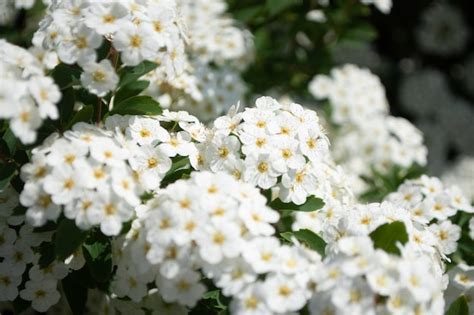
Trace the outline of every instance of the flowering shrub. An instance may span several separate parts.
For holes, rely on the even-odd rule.
[[[415,166],[425,166],[427,151],[423,144],[422,134],[408,121],[402,118],[390,116],[388,112],[388,103],[385,95],[385,91],[378,78],[367,70],[353,65],[346,65],[342,67],[333,69],[330,76],[318,75],[314,77],[309,86],[310,91],[317,99],[327,99],[330,107],[330,121],[334,126],[333,156],[353,178],[356,192],[362,193],[368,189],[366,182],[379,174],[385,175],[391,172],[395,166],[405,170]]]
[[[253,61],[253,37],[225,13],[227,8],[223,1],[152,0],[102,1],[65,0],[49,2],[29,50],[0,39],[0,264],[0,302],[8,302],[17,314],[25,311],[76,314],[370,314],[467,314],[472,306],[474,211],[470,201],[457,186],[444,184],[437,178],[424,175],[402,181],[427,162],[422,134],[406,120],[390,115],[384,88],[376,75],[352,65],[334,68],[329,75],[318,74],[308,86],[316,99],[327,100],[326,116],[293,102],[278,101],[270,96],[255,97],[251,107],[239,107],[246,86],[239,74]],[[323,11],[308,13],[308,20],[323,24],[335,19],[328,1],[316,1]],[[351,4],[363,11],[372,3],[382,12],[389,12],[392,1],[363,1]],[[270,19],[282,14],[288,4],[271,0],[264,10]],[[35,1],[14,1],[17,8],[31,8]],[[363,203],[364,198],[377,202]]]

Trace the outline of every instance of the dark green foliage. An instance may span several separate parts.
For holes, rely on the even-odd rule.
[[[369,234],[371,238],[374,243],[374,248],[381,249],[388,253],[400,255],[400,251],[396,244],[404,245],[408,240],[408,235],[404,223],[397,221],[385,224],[380,226]]]

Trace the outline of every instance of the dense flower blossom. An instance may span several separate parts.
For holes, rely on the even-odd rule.
[[[463,294],[471,308],[474,300],[474,273],[469,245],[474,238],[472,197],[445,178],[423,176],[403,182],[388,177],[395,171],[427,163],[422,134],[405,119],[390,116],[384,86],[370,71],[351,65],[334,68],[329,75],[316,75],[308,89],[319,100],[329,103],[327,122],[315,112],[291,101],[259,97],[252,108],[239,109],[246,87],[239,75],[252,62],[253,36],[228,15],[225,0],[105,0],[44,0],[47,10],[28,50],[0,41],[0,117],[2,124],[0,167],[0,313],[6,303],[35,312],[57,313],[165,315],[209,312],[241,315],[336,314],[444,314],[449,304]],[[377,203],[360,203],[356,197],[368,182],[389,181]],[[324,16],[329,0],[319,0],[305,18],[318,23],[333,22],[335,15]],[[469,112],[440,107],[439,127],[445,127],[446,117],[468,126]],[[363,5],[373,5],[385,14],[391,10],[392,0],[363,0],[351,7],[367,13]],[[36,0],[8,0],[9,11],[31,8]],[[304,32],[296,32],[297,45],[313,44]],[[469,133],[454,138],[456,149],[468,142]],[[447,97],[436,102],[452,101],[453,109],[462,108],[464,101]],[[405,95],[414,94],[417,78],[413,76]],[[427,86],[444,87],[444,80],[435,77]],[[455,173],[469,170],[470,163],[463,163]],[[270,4],[268,16],[280,17]],[[71,81],[62,83],[62,70]],[[323,40],[332,41],[329,31]],[[422,105],[415,112],[427,112]]]
[[[77,1],[63,1],[58,3],[54,2],[48,7],[48,13],[41,23],[40,29],[36,32],[33,41],[36,46],[42,47],[55,51],[62,62],[69,64],[78,63],[85,71],[84,76],[81,80],[82,84],[92,93],[102,96],[116,87],[117,81],[114,67],[105,60],[96,60],[99,56],[98,49],[105,45],[110,48],[109,53],[117,59],[119,53],[121,62],[127,66],[134,66],[143,61],[157,61],[160,68],[169,76],[177,76],[175,69],[179,69],[185,50],[178,48],[184,46],[183,31],[177,19],[176,4],[173,0],[160,3],[149,1],[131,1],[127,2],[115,1],[99,2]]]
[[[9,120],[11,130],[23,143],[28,144],[33,143],[36,139],[37,131],[41,127],[42,121],[48,118],[53,119],[57,119],[59,114],[56,105],[61,98],[61,93],[58,87],[50,77],[45,76],[42,64],[29,51],[14,45],[10,44],[4,40],[0,40],[0,77],[2,83],[0,87],[0,118]]]
[[[83,256],[81,252],[72,255],[65,261],[77,261],[74,265],[59,261],[54,262],[45,268],[39,262],[40,257],[39,253],[41,244],[51,242],[52,232],[34,232],[32,226],[24,224],[25,216],[20,214],[14,214],[14,209],[19,206],[18,195],[11,186],[7,186],[0,194],[0,211],[8,215],[0,218],[0,297],[0,301],[13,301],[18,298],[31,302],[34,310],[44,312],[59,301],[60,296],[58,282],[65,277],[72,270],[81,269],[85,260],[79,261],[73,257]]]
[[[338,172],[332,163],[328,150],[329,142],[319,123],[319,118],[314,111],[304,109],[301,105],[296,104],[282,105],[272,98],[268,97],[257,98],[255,108],[248,108],[237,114],[234,109],[227,115],[216,119],[213,128],[205,141],[197,146],[199,152],[197,156],[192,159],[193,166],[198,169],[206,169],[215,172],[224,171],[243,181],[251,183],[263,189],[278,188],[278,195],[281,200],[298,204],[304,203],[309,196],[313,195],[322,198],[332,194],[332,187],[328,183],[330,177]]]
[[[177,11],[181,19],[187,39],[186,45],[177,48],[174,58],[181,60],[177,68],[181,70],[177,76],[167,76],[162,66],[145,77],[152,82],[146,93],[158,98],[162,106],[176,110],[184,109],[195,115],[204,121],[208,121],[224,113],[230,105],[242,100],[245,92],[245,86],[240,76],[240,71],[246,67],[252,59],[253,47],[251,36],[248,32],[236,26],[236,22],[226,15],[226,3],[220,0],[212,1],[177,0]]]
[[[25,182],[25,187],[20,197],[21,203],[27,208],[26,217],[28,223],[34,226],[42,226],[48,221],[57,219],[61,213],[64,206],[64,215],[75,222],[81,229],[88,229],[95,225],[100,225],[101,231],[107,235],[118,235],[124,222],[131,220],[134,216],[134,207],[140,203],[140,197],[145,191],[157,189],[162,178],[171,167],[171,158],[177,155],[186,156],[193,154],[196,149],[191,142],[192,137],[187,131],[169,132],[159,125],[161,120],[169,121],[169,114],[165,113],[161,118],[111,116],[106,122],[107,131],[85,123],[78,123],[61,137],[54,134],[46,146],[34,150],[31,162],[22,167],[22,177]],[[189,116],[187,126],[198,122],[194,117]]]
[[[467,156],[462,156],[443,174],[442,179],[443,183],[450,185],[455,185],[459,187],[470,202],[474,202],[474,174],[472,171],[474,168],[474,158]]]
[[[405,119],[389,115],[385,91],[379,79],[367,70],[353,65],[347,65],[333,69],[330,76],[318,75],[312,80],[309,86],[310,92],[318,99],[327,99],[331,107],[331,114],[330,121],[337,126],[332,135],[332,152],[335,160],[342,165],[349,175],[353,177],[354,191],[358,193],[365,191],[365,185],[357,176],[371,176],[374,169],[383,174],[390,170],[394,166],[407,168],[414,164],[425,165],[427,152],[421,132]]]
[[[413,312],[417,309],[423,309],[433,314],[443,314],[444,304],[441,293],[444,288],[443,271],[440,266],[442,258],[437,251],[442,242],[436,239],[436,232],[421,225],[410,216],[410,212],[403,207],[386,202],[380,204],[358,205],[350,206],[343,209],[335,209],[330,213],[323,209],[316,212],[316,216],[308,214],[297,215],[294,228],[309,228],[323,236],[328,243],[327,255],[323,262],[325,267],[316,279],[317,289],[310,303],[311,314],[319,314],[324,311],[346,314],[377,314],[384,311],[393,314]],[[395,221],[404,222],[410,240],[401,248],[401,256],[391,255],[379,249],[375,249],[369,234],[383,224]]]
[[[406,181],[399,187],[397,191],[387,196],[387,199],[408,209],[411,213],[414,219],[427,222],[434,218],[439,221],[443,221],[456,214],[458,210],[470,213],[474,212],[474,210],[469,201],[457,186],[445,187],[441,181],[437,178],[424,175],[418,179]]]

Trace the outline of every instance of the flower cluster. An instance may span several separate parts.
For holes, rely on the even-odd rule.
[[[344,314],[376,314],[380,313],[399,314],[407,314],[422,310],[431,314],[442,314],[444,305],[442,294],[444,287],[442,264],[434,239],[434,233],[411,219],[409,211],[388,202],[380,204],[356,204],[343,209],[333,208],[329,211],[324,209],[311,213],[297,214],[293,229],[308,228],[320,234],[327,242],[326,257],[323,261],[324,267],[316,279],[317,291],[310,303],[311,314],[331,313]],[[408,242],[400,247],[401,255],[391,254],[376,248],[369,234],[382,225],[396,221],[403,222],[408,235]]]
[[[53,2],[48,9],[48,13],[42,21],[40,28],[35,34],[33,41],[37,46],[43,46],[48,49],[56,51],[61,61],[67,64],[77,63],[83,68],[84,72],[81,77],[81,82],[90,92],[102,97],[117,86],[118,78],[115,69],[116,65],[108,59],[96,60],[100,56],[99,49],[104,48],[109,50],[109,55],[117,64],[119,57],[123,65],[130,66],[135,66],[144,61],[156,61],[164,73],[169,76],[176,76],[176,69],[180,68],[184,58],[184,48],[183,35],[176,16],[176,5],[172,0],[161,3],[150,1],[114,1],[96,2],[67,0],[69,1]]]
[[[474,157],[470,156],[462,156],[457,159],[454,165],[453,165],[443,174],[442,179],[443,183],[450,185],[455,185],[459,187],[471,203],[474,203],[474,172],[471,171],[474,169]]]
[[[220,64],[229,62],[238,67],[245,67],[252,57],[251,47],[252,43],[250,40],[251,34],[244,30],[236,26],[236,22],[229,17],[226,13],[227,5],[226,1],[220,0],[211,1],[205,0],[176,0],[185,24],[189,38],[189,48],[192,54],[204,61]]]
[[[10,120],[10,128],[16,137],[26,144],[32,143],[36,140],[37,132],[41,125],[43,120],[48,119],[58,119],[58,110],[56,105],[61,98],[61,93],[58,87],[50,77],[45,76],[43,67],[32,53],[26,50],[17,46],[10,44],[4,40],[0,40],[0,78],[2,83],[0,86],[0,118]]]
[[[461,263],[453,268],[448,272],[449,278],[449,285],[446,291],[445,298],[447,303],[451,303],[460,296],[462,295],[464,296],[470,310],[474,309],[474,302],[472,298],[474,295],[474,267],[463,263]]]
[[[112,284],[113,292],[120,297],[126,296],[138,303],[147,295],[152,282],[166,303],[176,303],[192,308],[206,291],[202,274],[219,288],[225,296],[234,297],[230,308],[234,314],[247,314],[252,311],[263,314],[280,313],[299,310],[305,305],[309,295],[308,286],[310,275],[320,263],[320,256],[301,247],[280,244],[279,240],[273,236],[275,229],[272,225],[279,220],[279,214],[266,205],[266,198],[252,185],[240,182],[225,173],[194,172],[189,180],[181,180],[169,185],[153,199],[137,209],[138,217],[132,224],[131,230],[118,243],[120,251],[116,260],[118,271]]]
[[[223,171],[231,174],[238,178],[264,189],[279,187],[278,195],[281,200],[298,204],[304,203],[309,195],[315,195],[322,198],[331,193],[327,180],[333,170],[331,166],[328,148],[329,143],[327,137],[321,129],[318,116],[314,111],[308,110],[297,104],[282,105],[272,98],[268,97],[257,98],[255,108],[246,108],[242,113],[236,113],[234,108],[227,116],[220,117],[215,120],[214,126],[205,142],[198,144],[199,154],[192,161],[194,167],[200,170]]]
[[[365,69],[361,69],[353,65],[346,65],[331,71],[331,76],[317,75],[310,84],[309,88],[311,93],[318,99],[328,99],[331,106],[331,121],[338,126],[333,135],[333,152],[335,160],[340,163],[348,171],[349,175],[363,176],[371,176],[373,169],[384,174],[392,167],[396,165],[407,168],[414,164],[425,165],[427,152],[423,144],[422,134],[406,119],[395,117],[389,115],[385,91],[378,78]],[[359,183],[353,190],[360,192],[365,189],[363,183]]]
[[[0,26],[2,26],[7,25],[13,21],[17,12],[17,11],[14,5],[13,1],[2,1],[0,4]]]
[[[178,110],[184,109],[197,116],[203,121],[207,121],[224,113],[230,105],[242,100],[245,90],[245,86],[240,76],[239,71],[245,68],[252,59],[253,43],[249,33],[235,26],[236,23],[225,14],[226,4],[223,0],[214,1],[198,0],[177,0],[177,9],[182,19],[188,41],[185,47],[186,53],[180,66],[182,70],[178,76],[168,77],[163,75],[163,70],[159,69],[150,73],[145,77],[152,82],[146,93],[159,99],[161,105],[168,108]]]
[[[354,65],[348,64],[331,70],[330,76],[324,75],[316,75],[310,83],[309,89],[313,96],[318,99],[327,99],[331,106],[331,121],[337,124],[344,125],[348,124],[355,125],[361,125],[378,117],[387,115],[388,111],[388,103],[386,97],[384,88],[378,77],[374,75],[367,69],[360,68]]]
[[[197,116],[203,121],[208,121],[224,113],[228,108],[229,104],[234,104],[242,99],[245,91],[245,86],[238,72],[230,67],[226,66],[216,67],[200,61],[197,61],[192,64],[188,64],[185,71],[177,77],[170,80],[163,80],[161,74],[157,71],[151,72],[144,77],[151,82],[145,93],[156,98],[163,107],[173,109],[183,109]]]
[[[34,232],[33,227],[24,223],[25,216],[15,213],[16,209],[19,205],[18,194],[10,185],[0,192],[0,301],[13,301],[20,296],[23,300],[31,302],[34,309],[39,312],[44,312],[59,301],[60,297],[58,282],[67,276],[70,271],[82,268],[85,262],[80,249],[72,255],[63,261],[56,261],[46,266],[41,263],[39,253],[41,244],[51,242],[53,232]],[[26,282],[22,283],[26,278]]]
[[[441,181],[435,177],[429,177],[424,175],[418,179],[405,181],[398,189],[397,191],[388,195],[386,199],[406,209],[410,214],[413,221],[419,224],[428,225],[428,230],[433,234],[434,238],[430,237],[424,237],[416,238],[415,241],[419,243],[436,243],[438,249],[442,254],[447,255],[454,253],[457,247],[457,242],[461,235],[461,228],[457,225],[452,223],[449,218],[453,216],[459,211],[463,211],[469,213],[474,213],[474,209],[459,188],[455,186],[445,188]]]
[[[421,22],[416,32],[416,36],[418,44],[422,51],[432,55],[447,56],[458,54],[462,51],[467,44],[470,35],[468,26],[464,20],[462,12],[447,2],[435,2],[421,15]]]
[[[193,144],[191,134],[183,130],[178,132],[169,132],[161,126],[159,120],[168,121],[181,118],[175,117],[170,113],[166,113],[161,117],[152,118],[144,117],[111,116],[105,123],[110,130],[106,130],[84,123],[78,123],[61,137],[54,135],[49,138],[43,146],[34,149],[31,162],[22,167],[22,178],[26,183],[20,198],[22,205],[27,206],[26,219],[32,226],[42,226],[49,220],[56,221],[64,208],[64,214],[68,219],[75,220],[76,225],[82,229],[89,229],[97,224],[105,235],[118,235],[122,227],[122,223],[131,220],[134,216],[134,209],[140,202],[140,196],[145,192],[159,188],[161,180],[171,167],[171,157],[191,155],[196,150]],[[182,126],[191,128],[197,120],[193,116],[185,115],[186,124],[181,123]]]

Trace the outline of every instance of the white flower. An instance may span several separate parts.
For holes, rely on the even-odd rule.
[[[273,275],[266,278],[261,288],[264,290],[265,300],[269,308],[275,312],[287,312],[296,311],[302,308],[306,304],[306,300],[304,290],[298,286],[298,284],[293,280],[284,276]]]
[[[95,207],[94,203],[98,202],[98,197],[94,196],[96,195],[92,193],[88,195],[73,202],[68,203],[65,207],[64,214],[68,219],[75,220],[75,224],[80,228],[85,230],[90,228],[92,225],[88,219],[88,210]]]
[[[92,93],[100,97],[104,96],[110,91],[116,88],[119,80],[114,68],[111,63],[108,59],[104,59],[98,63],[92,61],[84,64],[83,66],[84,72],[82,73],[80,78],[82,85]]]
[[[370,286],[373,290],[379,294],[387,296],[394,294],[396,292],[398,285],[398,274],[396,270],[388,268],[380,268],[373,270],[369,270],[367,274],[367,280]]]
[[[243,221],[246,227],[252,235],[258,235],[269,236],[275,233],[275,228],[270,224],[276,223],[280,218],[279,213],[263,205],[258,205],[254,203],[245,203],[240,207],[239,212],[239,216]]]
[[[14,229],[10,228],[7,226],[1,226],[0,229],[0,255],[4,256],[5,255],[6,255],[8,251],[11,251],[13,245],[17,239],[17,235]]]
[[[52,280],[48,280],[44,281],[27,281],[24,288],[20,293],[21,298],[28,301],[32,301],[32,308],[39,312],[43,312],[47,311],[50,307],[58,302],[60,298],[60,295],[56,288],[56,281]]]
[[[172,280],[166,279],[159,277],[156,280],[156,284],[160,291],[164,301],[169,303],[174,302],[178,302],[189,307],[193,307],[202,296],[202,295],[206,290],[205,286],[199,283],[200,276],[197,272],[191,271],[185,271]]]
[[[104,163],[114,167],[118,167],[122,166],[124,162],[129,156],[129,152],[124,148],[118,145],[118,143],[109,138],[102,137],[98,139],[91,144],[90,151],[91,157],[95,159],[98,162]]]
[[[292,201],[296,204],[303,204],[306,200],[307,196],[314,193],[317,181],[314,168],[312,168],[310,164],[309,164],[297,170],[291,170],[287,173],[283,175],[281,183],[282,185],[279,194],[280,199],[286,202]]]
[[[270,155],[266,154],[261,154],[259,155],[251,155],[246,157],[245,162],[245,167],[244,177],[245,181],[249,182],[258,186],[264,189],[268,189],[276,184],[279,174],[274,168],[271,159]]]
[[[141,171],[141,179],[146,187],[150,189],[154,189],[158,187],[160,180],[168,171],[171,167],[171,160],[163,151],[161,147],[156,148],[149,146],[143,146],[137,153],[134,157],[130,159],[130,163],[133,169],[136,170]]]
[[[288,169],[298,169],[304,166],[305,162],[305,158],[298,150],[298,143],[296,140],[289,138],[284,138],[279,140],[275,143],[276,149],[272,153],[273,162],[272,163],[275,169],[279,172],[284,173],[288,171]]]
[[[63,205],[68,203],[78,196],[82,191],[82,176],[71,167],[66,165],[61,168],[55,168],[52,173],[48,175],[45,179],[44,184],[44,188],[45,192],[49,194],[55,204]]]
[[[53,202],[51,194],[45,192],[41,187],[36,184],[30,182],[25,185],[20,197],[21,203],[23,206],[28,207],[26,214],[26,221],[33,226],[42,226],[49,220],[55,221],[59,217],[61,209],[59,205]]]
[[[349,285],[342,285],[338,286],[332,293],[332,301],[339,309],[343,310],[348,313],[357,314],[365,314],[367,310],[371,309],[374,302],[374,297],[367,284],[361,280],[351,282]]]
[[[37,80],[30,82],[28,87],[37,104],[38,104],[40,117],[45,118],[58,119],[58,111],[55,105],[61,98],[61,94],[58,87],[57,87],[52,79],[48,77],[38,78]]]
[[[197,235],[197,242],[200,247],[200,255],[203,260],[212,264],[219,263],[224,257],[229,258],[234,258],[240,253],[242,245],[240,239],[240,227],[234,223],[222,221],[218,226],[207,225],[209,226],[204,227],[204,231]]]
[[[122,223],[131,219],[133,215],[133,208],[124,202],[121,198],[111,191],[103,189],[98,196],[97,202],[94,202],[91,208],[87,212],[88,221],[93,224],[100,224],[101,231],[106,235],[118,235],[120,232],[122,227]]]
[[[276,137],[263,132],[262,130],[258,132],[252,133],[242,132],[240,135],[240,139],[242,143],[242,152],[247,155],[255,155],[269,153],[273,150],[275,145],[276,145],[277,141]]]
[[[211,170],[215,171],[222,170],[223,166],[226,162],[232,163],[232,161],[238,158],[239,151],[240,147],[240,143],[237,137],[232,136],[228,136],[217,134],[213,140],[213,146],[209,149],[209,153],[208,157],[210,165]]]
[[[167,156],[172,157],[177,155],[184,156],[188,156],[194,152],[195,148],[191,141],[191,137],[189,133],[184,131],[181,131],[175,134],[171,134],[168,140],[163,142],[159,146]]]
[[[168,141],[170,137],[168,133],[165,129],[161,127],[159,121],[154,119],[135,116],[130,119],[126,132],[129,137],[141,145],[154,145],[159,142],[163,142]]]
[[[115,36],[113,40],[113,44],[116,49],[121,52],[121,59],[124,64],[130,66],[134,66],[144,60],[154,59],[157,54],[161,44],[155,38],[155,32],[150,24],[146,23],[140,23],[138,26],[130,22],[121,26],[120,31]]]
[[[128,15],[128,11],[121,3],[115,2],[110,2],[108,3],[92,3],[92,4],[85,13],[85,24],[89,27],[95,30],[98,34],[104,35],[115,32],[121,27],[123,26],[125,19]]]
[[[273,314],[273,313],[265,302],[265,294],[261,283],[259,282],[250,285],[239,294],[237,299],[233,299],[231,303],[230,308],[233,314],[240,315],[269,315]]]
[[[48,266],[41,269],[39,265],[35,265],[30,269],[28,274],[31,281],[36,281],[57,280],[60,280],[66,277],[68,273],[68,270],[63,262],[53,262]]]
[[[34,258],[31,246],[24,241],[19,238],[14,244],[14,245],[9,247],[7,251],[5,251],[4,256],[4,260],[3,262],[8,264],[11,268],[13,273],[22,273],[25,271],[27,264],[33,262]]]
[[[116,278],[113,280],[112,285],[114,292],[120,297],[124,296],[128,296],[135,302],[140,302],[147,294],[147,283],[146,276],[137,274],[134,270],[126,269],[119,267],[116,274]]]
[[[328,140],[320,131],[313,128],[314,129],[309,129],[301,130],[298,135],[300,142],[300,148],[301,152],[305,155],[312,161],[320,160],[326,156],[328,150],[329,142]]]
[[[63,165],[68,166],[74,166],[81,162],[82,158],[87,154],[87,148],[83,146],[76,146],[72,145],[65,139],[57,139],[51,147],[51,151],[48,155],[46,161],[51,166]],[[37,170],[41,173],[45,173],[45,169],[41,168],[43,166],[38,166],[41,167]]]
[[[451,254],[455,252],[457,248],[457,242],[461,235],[461,228],[458,226],[452,223],[448,220],[447,220],[437,224],[431,224],[428,229],[434,234],[437,239],[440,249],[443,254],[447,255]]]
[[[18,269],[12,268],[8,263],[2,262],[0,265],[0,301],[13,301],[18,295],[18,288],[22,281],[21,271],[18,273]]]
[[[430,274],[425,264],[427,259],[421,259],[411,262],[403,262],[398,265],[400,275],[401,279],[400,280],[401,284],[405,286],[410,292],[415,300],[420,302],[424,302],[430,299],[432,292],[435,288],[434,284],[435,280]]]
[[[80,63],[81,65],[88,61],[96,61],[96,54],[95,50],[101,46],[103,39],[96,31],[84,25],[80,25],[77,29],[72,36],[71,40],[65,40],[59,43],[58,55],[61,60],[62,61],[68,64],[72,64],[76,62]]]
[[[244,258],[252,267],[257,273],[264,273],[276,270],[278,262],[279,254],[278,248],[279,250],[280,245],[277,239],[273,237],[265,237],[259,238],[253,240],[247,244],[245,249],[242,254]]]
[[[242,294],[243,289],[250,284],[255,283],[257,276],[248,263],[241,259],[236,258],[231,260],[225,260],[221,263],[223,271],[214,276],[213,277],[217,286],[222,289],[222,293],[227,296],[232,295],[238,295]]]
[[[36,140],[36,131],[41,124],[41,119],[39,114],[39,110],[28,100],[25,100],[17,106],[18,115],[13,118],[10,122],[10,127],[13,132],[22,142],[27,144],[32,143]]]

